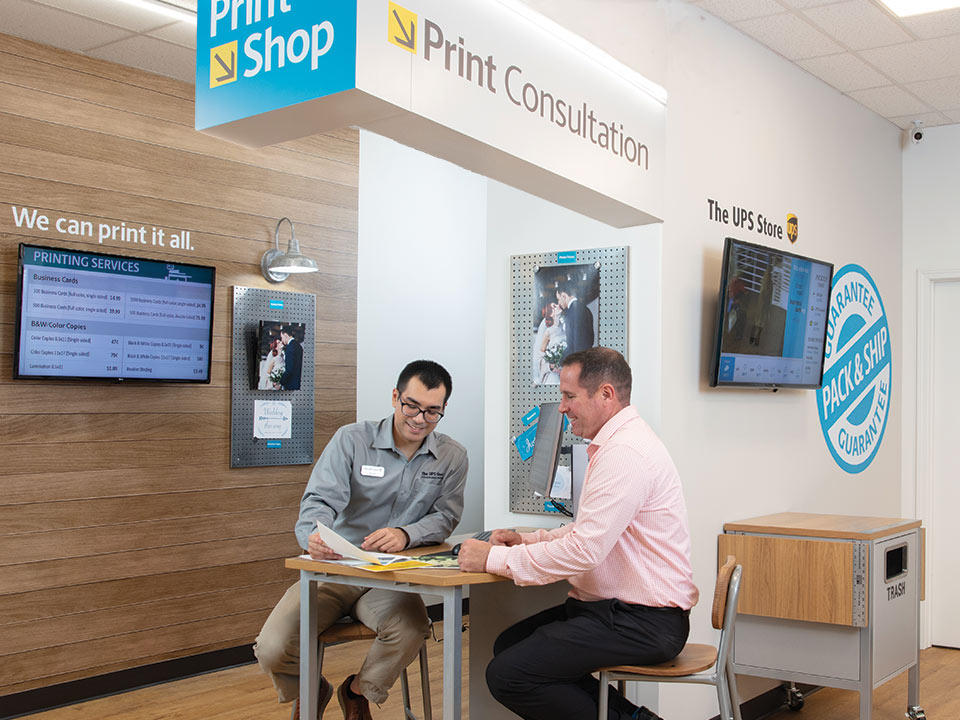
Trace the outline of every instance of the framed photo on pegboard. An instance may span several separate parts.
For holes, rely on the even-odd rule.
[[[511,388],[510,511],[523,513],[546,514],[543,497],[535,495],[529,476],[537,412],[541,402],[559,402],[559,363],[567,354],[598,345],[613,348],[627,356],[627,247],[616,247],[512,256]],[[566,431],[563,446],[580,441]]]

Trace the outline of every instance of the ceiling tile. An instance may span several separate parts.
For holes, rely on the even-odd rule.
[[[782,4],[789,7],[801,9],[844,2],[846,0],[781,0]]]
[[[701,0],[699,6],[714,15],[728,22],[734,22],[747,19],[782,13],[784,9],[776,0]]]
[[[960,110],[952,110],[950,111],[945,111],[944,113],[952,122],[956,123],[960,123]]]
[[[34,0],[34,2],[68,11],[72,13],[134,31],[141,32],[168,23],[169,19],[151,11],[121,2],[115,2],[108,0]]]
[[[181,22],[175,22],[145,33],[147,35],[173,43],[189,49],[195,50],[196,46],[196,26],[189,23]]]
[[[851,98],[884,117],[890,117],[928,112],[934,109],[927,106],[921,101],[897,86],[886,86],[884,87],[853,91],[848,94]]]
[[[873,47],[880,47],[914,40],[890,16],[867,0],[851,0],[841,3],[807,9],[804,13],[811,21],[829,35],[850,49],[857,50]]]
[[[930,127],[947,124],[950,124],[951,120],[947,115],[940,113],[923,113],[919,114],[887,118],[900,128],[905,129],[911,127],[914,121],[921,122],[924,127]],[[957,114],[960,115],[960,110]]]
[[[960,34],[960,9],[955,9],[903,18],[899,21],[920,39],[929,39],[954,34]]]
[[[192,83],[195,79],[195,52],[189,49],[150,37],[138,36],[99,47],[86,53],[91,56],[144,70],[150,72]]]
[[[843,48],[825,35],[800,18],[790,13],[782,14],[734,23],[735,26],[790,60],[795,60],[842,52]]]
[[[952,77],[907,84],[904,88],[931,106],[940,110],[955,109],[960,109],[960,76],[952,76]]]
[[[68,50],[81,51],[91,45],[100,44],[128,36],[128,31],[92,20],[45,5],[39,5],[23,0],[4,0],[2,4],[2,32]]]
[[[825,56],[798,61],[797,64],[842,92],[891,84],[890,79],[870,66],[854,54],[848,53]]]
[[[862,50],[860,56],[899,83],[913,82],[960,74],[960,36],[947,37],[913,42],[881,48]]]

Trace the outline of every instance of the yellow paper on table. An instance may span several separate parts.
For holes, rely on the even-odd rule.
[[[359,566],[362,569],[374,572],[378,572],[409,569],[432,567],[429,563],[412,559],[410,560],[393,562],[385,565],[372,564]]]

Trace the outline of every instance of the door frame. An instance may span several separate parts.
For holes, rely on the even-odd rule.
[[[917,385],[916,432],[915,502],[918,514],[928,535],[936,532],[932,517],[933,489],[933,445],[932,438],[934,405],[933,401],[934,321],[933,317],[936,285],[941,283],[960,282],[960,269],[952,270],[919,270],[917,284],[917,346],[916,381]],[[931,643],[931,603],[927,602],[921,606],[920,647],[928,647]],[[934,575],[926,545],[924,551],[924,567],[925,583],[928,588]]]

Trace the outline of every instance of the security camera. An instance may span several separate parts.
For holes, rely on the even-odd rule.
[[[922,121],[914,121],[908,131],[911,140],[914,144],[918,144],[923,141],[924,136],[923,125]]]

